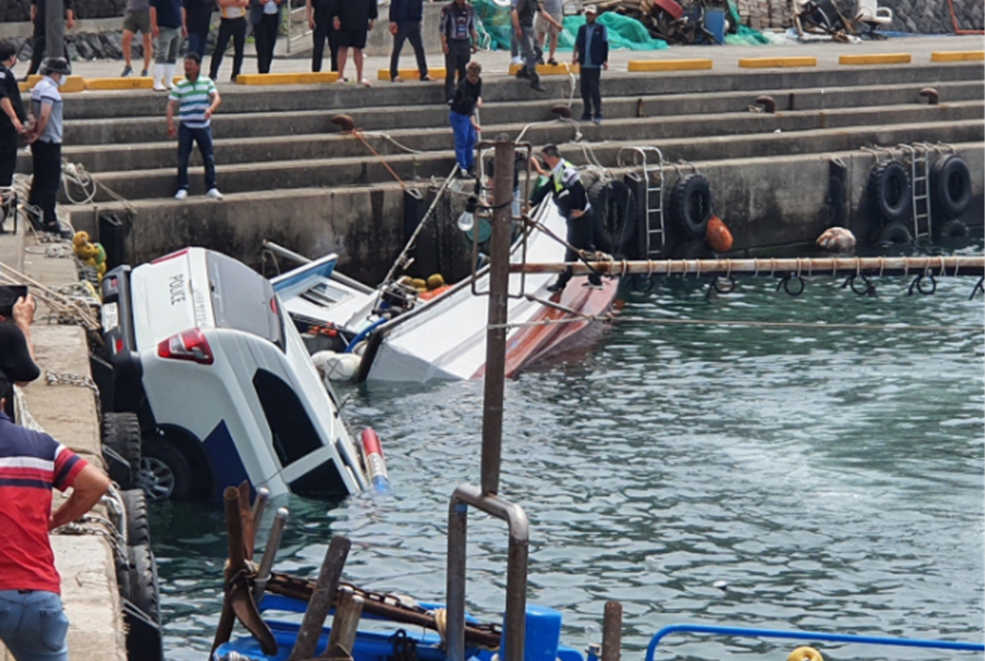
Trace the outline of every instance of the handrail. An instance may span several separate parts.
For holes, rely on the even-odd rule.
[[[653,637],[648,646],[645,661],[653,661],[656,648],[661,640],[669,634],[680,632],[768,638],[779,638],[814,641],[821,641],[944,649],[985,652],[985,644],[908,638],[825,633],[813,631],[796,631],[741,627],[689,624],[675,624],[660,629]]]

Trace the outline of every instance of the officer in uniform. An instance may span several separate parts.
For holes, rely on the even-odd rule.
[[[565,262],[576,262],[579,258],[577,250],[593,250],[593,236],[592,211],[585,188],[575,166],[561,157],[556,145],[547,145],[542,150],[543,160],[549,169],[549,182],[536,192],[531,200],[531,205],[537,205],[550,193],[561,214],[565,218],[567,226],[567,242],[571,246],[565,249]],[[562,291],[573,275],[570,265],[547,290],[557,293]],[[602,286],[601,279],[598,273],[592,273],[585,285],[597,288]]]
[[[46,59],[41,67],[42,79],[33,89],[31,99],[31,110],[37,122],[27,138],[31,146],[33,165],[33,176],[28,203],[40,208],[40,218],[29,216],[39,229],[71,238],[71,233],[59,225],[55,211],[57,194],[61,183],[61,147],[63,131],[63,101],[58,89],[66,76],[72,72],[67,59],[57,57]]]
[[[0,190],[12,186],[15,169],[19,134],[24,133],[27,117],[22,102],[19,87],[12,70],[17,61],[16,50],[12,42],[0,42],[0,112],[0,162]]]

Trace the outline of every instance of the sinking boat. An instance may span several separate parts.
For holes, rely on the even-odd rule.
[[[338,348],[344,353],[353,354],[353,381],[424,382],[435,380],[455,380],[482,377],[485,369],[487,304],[489,265],[475,271],[474,277],[459,282],[430,299],[400,282],[389,282],[373,290],[334,271],[338,256],[328,255],[270,280],[286,308],[302,333],[315,328],[331,328],[345,340]],[[550,274],[511,274],[508,304],[507,377],[546,357],[588,344],[598,333],[601,319],[616,307],[618,281],[606,278],[601,288],[587,287],[587,277],[574,277],[559,295],[546,290],[555,277]],[[537,224],[512,245],[510,262],[563,262],[565,248],[557,238],[566,235],[565,222],[553,203],[542,204],[535,218]]]

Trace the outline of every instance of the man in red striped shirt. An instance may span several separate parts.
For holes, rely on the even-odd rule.
[[[60,597],[61,580],[55,566],[48,531],[76,520],[91,509],[111,485],[105,474],[48,435],[17,426],[2,410],[6,399],[11,396],[10,382],[0,373],[0,639],[18,661],[68,661],[67,640],[69,622],[64,613]],[[64,491],[70,487],[74,490],[69,499],[52,514],[52,486]]]

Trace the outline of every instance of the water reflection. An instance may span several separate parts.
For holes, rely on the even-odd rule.
[[[597,638],[604,601],[616,598],[624,603],[626,655],[639,659],[650,635],[663,625],[683,621],[982,640],[983,603],[983,478],[985,434],[981,331],[928,331],[660,325],[662,319],[822,322],[859,325],[982,326],[982,300],[968,301],[970,281],[941,280],[936,296],[906,296],[907,283],[888,278],[877,281],[877,296],[857,297],[829,278],[814,277],[800,298],[777,294],[769,281],[743,281],[732,295],[705,297],[705,282],[659,282],[649,295],[630,295],[623,316],[651,320],[614,326],[589,356],[563,357],[508,382],[502,482],[504,495],[526,507],[532,525],[530,599],[565,611],[565,641],[580,647]],[[380,431],[396,493],[387,498],[356,497],[337,504],[290,498],[292,516],[277,568],[311,575],[317,570],[331,534],[346,534],[354,541],[345,577],[366,587],[406,592],[422,598],[443,600],[446,503],[456,483],[478,482],[482,384],[467,382],[421,387],[354,388],[346,411],[356,426],[370,423]],[[155,549],[161,562],[169,659],[201,659],[208,648],[220,607],[220,573],[225,553],[220,510],[165,505],[154,510]],[[504,601],[506,534],[504,526],[477,514],[470,519],[469,608],[484,618],[497,618]],[[742,653],[783,659],[794,644],[674,638],[658,658],[718,659]],[[885,658],[885,653],[828,646],[834,657]],[[918,651],[897,650],[893,658],[934,658]]]

